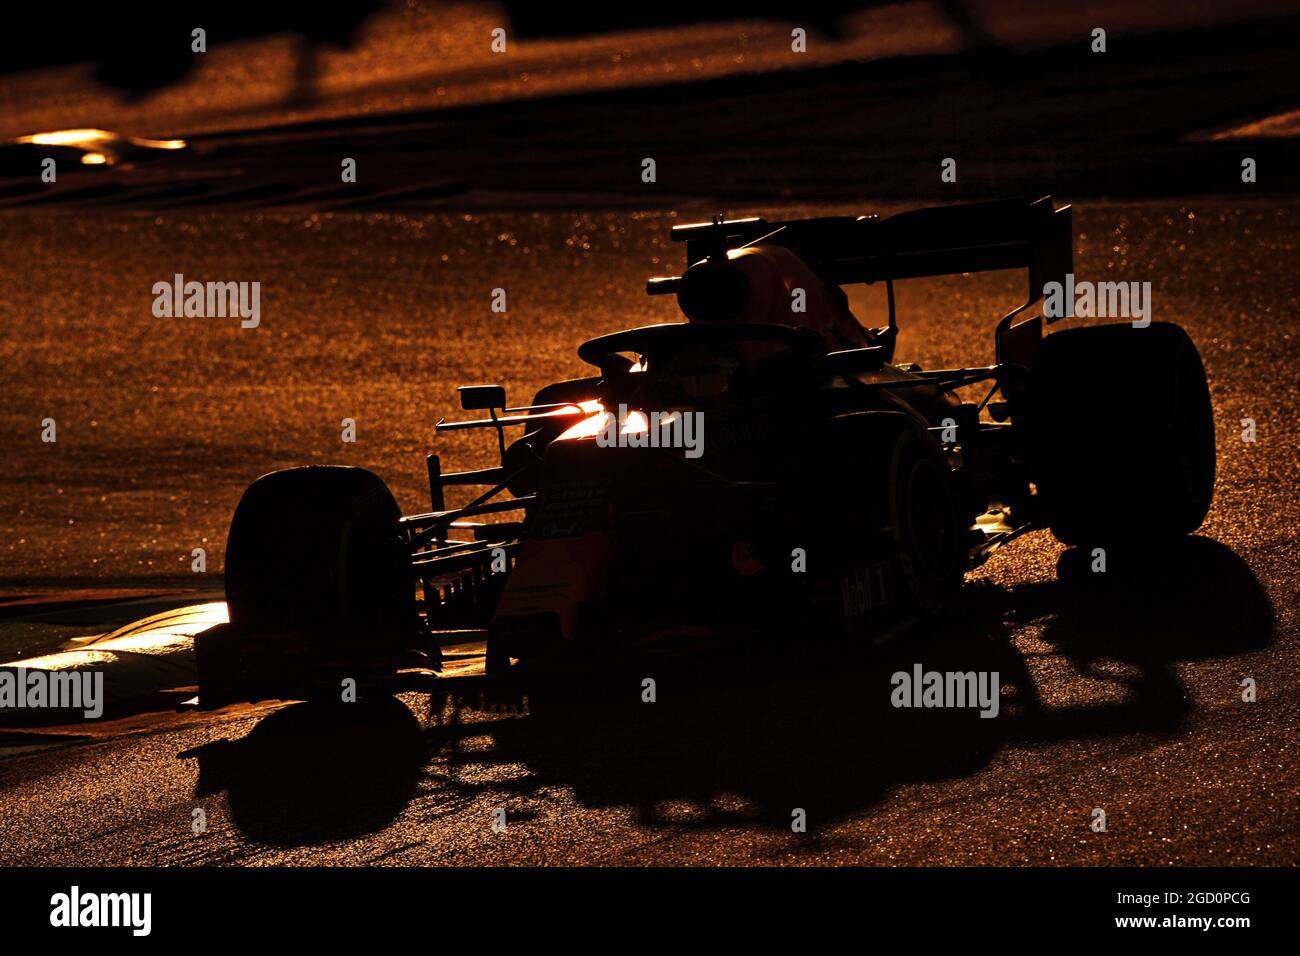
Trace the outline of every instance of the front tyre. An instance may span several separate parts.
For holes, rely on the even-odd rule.
[[[261,477],[247,489],[232,519],[226,552],[225,581],[232,627],[247,634],[295,634],[310,643],[378,647],[408,639],[419,622],[409,552],[399,528],[400,509],[382,480],[367,470],[351,467],[313,466],[282,470]]]

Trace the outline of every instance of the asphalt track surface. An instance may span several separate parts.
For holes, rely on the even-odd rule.
[[[800,633],[766,656],[733,655],[532,694],[525,707],[497,711],[451,695],[412,695],[338,714],[299,704],[233,708],[206,715],[159,710],[91,726],[10,730],[0,736],[0,864],[1294,864],[1300,857],[1296,493],[1298,202],[1276,194],[1181,195],[1171,182],[1160,199],[1110,200],[1076,191],[1076,274],[1096,280],[1153,281],[1154,317],[1183,323],[1203,352],[1215,404],[1220,468],[1215,503],[1200,534],[1163,553],[1113,557],[1104,576],[1040,531],[1013,543],[972,576],[952,619],[879,649],[831,648]],[[216,589],[227,519],[247,481],[270,468],[327,460],[368,466],[389,481],[406,510],[424,508],[422,465],[434,420],[452,413],[455,384],[499,380],[520,400],[548,381],[580,373],[575,344],[603,331],[675,318],[673,302],[642,295],[643,278],[678,267],[667,227],[712,213],[716,193],[593,204],[545,186],[556,167],[536,162],[535,204],[499,204],[501,183],[391,208],[318,212],[242,200],[166,209],[131,200],[80,213],[89,197],[0,214],[4,458],[0,458],[0,574],[10,603],[0,624],[4,660],[33,655],[169,605],[191,604]],[[991,361],[993,322],[1023,290],[1007,276],[960,276],[905,285],[900,358],[934,368]],[[179,271],[198,279],[259,279],[265,287],[262,326],[246,331],[230,320],[154,320],[150,285]],[[998,670],[1004,687],[1000,715],[891,708],[890,675],[919,663],[932,670]],[[729,192],[728,213],[888,212],[898,206],[862,199],[815,206],[778,204],[773,197],[808,174],[788,155],[751,181],[752,204]],[[467,469],[491,462],[488,441],[439,439],[438,450]],[[266,181],[252,155],[268,149],[263,139],[221,163]],[[192,547],[207,547],[213,573],[197,581],[188,572]],[[360,441],[339,444],[340,418],[356,419]],[[39,442],[39,421],[58,420],[58,444]],[[506,316],[487,309],[495,287],[510,292]],[[642,703],[640,677],[656,677],[658,701]],[[808,521],[834,518],[833,503],[815,504]],[[1212,109],[1185,130],[1232,118]],[[790,832],[795,810],[807,812],[807,833]],[[1256,681],[1258,701],[1242,701],[1242,679]],[[1242,418],[1255,420],[1256,441],[1241,440]],[[891,153],[911,170],[913,143]],[[206,832],[192,832],[194,809],[206,811]],[[1090,828],[1097,807],[1106,813],[1105,833]],[[453,135],[451,155],[474,153]]]
[[[1296,341],[1286,312],[1297,291],[1262,287],[1256,279],[1294,257],[1295,207],[1081,203],[1079,273],[1113,275],[1121,255],[1154,269],[1158,314],[1179,316],[1202,347],[1218,415],[1220,474],[1215,505],[1201,534],[1175,550],[1097,575],[1075,573],[1047,533],[1035,533],[999,552],[968,586],[965,603],[950,627],[866,655],[823,649],[808,635],[793,635],[776,659],[658,675],[659,701],[644,705],[633,679],[503,715],[417,697],[340,722],[306,707],[132,719],[91,739],[29,751],[50,741],[12,736],[17,752],[0,761],[0,845],[9,863],[579,863],[1291,863],[1297,859],[1296,797],[1295,454],[1286,413],[1296,402]],[[459,268],[466,286],[546,289],[540,306],[521,293],[520,319],[486,315],[459,335],[495,341],[483,359],[429,332],[425,289],[377,283],[365,322],[381,339],[330,353],[319,345],[351,338],[362,318],[345,306],[268,320],[262,329],[165,330],[132,356],[138,387],[62,388],[67,447],[43,479],[37,448],[27,452],[24,513],[40,515],[70,494],[85,498],[94,463],[116,448],[122,482],[98,478],[100,506],[75,509],[85,541],[108,540],[97,559],[120,571],[150,552],[150,541],[121,534],[149,481],[171,485],[176,500],[156,536],[182,558],[194,540],[214,538],[237,494],[236,465],[159,477],[172,446],[197,426],[220,439],[211,456],[231,455],[241,427],[283,442],[282,460],[258,461],[255,441],[237,450],[244,478],[290,460],[342,459],[376,468],[413,508],[421,460],[399,437],[425,434],[454,382],[505,369],[507,381],[537,384],[577,361],[559,357],[582,334],[649,318],[638,286],[666,221],[638,218],[618,242],[603,238],[621,217],[500,215],[440,229],[449,244],[507,246],[506,235],[558,253],[542,268],[529,256],[468,257]],[[962,294],[956,280],[926,290],[932,310],[909,325],[900,354],[928,366],[987,357],[998,290]],[[917,663],[936,670],[998,670],[1006,687],[1001,716],[891,709],[889,674]],[[414,224],[356,216],[331,220],[319,248],[322,262],[363,255],[376,265],[397,257]],[[237,274],[272,256],[282,237],[225,242],[230,231],[251,232],[244,217],[215,216],[197,223],[185,255],[198,273],[212,254]],[[108,217],[76,227],[90,255],[101,243],[174,250],[185,232],[138,218]],[[86,610],[6,622],[10,650],[31,653],[96,623]],[[184,355],[234,354],[249,331],[276,336],[290,322],[308,342],[269,349],[259,362],[188,363]],[[88,345],[99,334],[87,299],[61,308],[70,336]],[[355,409],[365,439],[343,453],[329,436],[338,408]],[[127,408],[158,395],[179,411],[139,432]],[[300,246],[292,271],[305,289],[327,284],[331,271]],[[316,385],[276,380],[309,361],[321,362]],[[122,275],[102,277],[123,303],[145,286]],[[17,403],[51,399],[36,375],[18,388]],[[388,354],[385,341],[429,346],[418,359]],[[151,391],[173,368],[184,368],[185,386]],[[96,402],[99,438],[76,437]],[[789,832],[794,809],[807,810],[808,834]],[[1241,441],[1240,418],[1256,418],[1257,441]],[[575,221],[596,248],[572,252]],[[1240,681],[1254,678],[1260,700],[1242,703]],[[208,832],[191,834],[194,808],[206,809]],[[1106,833],[1088,829],[1094,807],[1107,811]],[[81,364],[86,376],[94,354],[46,356]],[[598,306],[570,313],[567,298],[583,296]],[[471,274],[487,261],[518,273]],[[508,828],[493,832],[493,810],[505,807]],[[276,228],[320,235],[287,218]],[[372,374],[375,362],[392,362],[389,376]],[[544,355],[531,365],[524,336]]]

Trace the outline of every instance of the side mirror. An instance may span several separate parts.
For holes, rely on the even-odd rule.
[[[470,410],[504,408],[506,404],[505,388],[498,385],[477,385],[475,386],[458,386],[462,410]]]

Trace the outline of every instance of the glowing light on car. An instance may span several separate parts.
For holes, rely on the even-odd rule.
[[[648,421],[647,417],[643,412],[637,411],[629,411],[620,430],[623,435],[639,433],[648,431]]]
[[[567,413],[570,409],[587,413],[587,417],[576,423],[560,435],[557,440],[576,440],[594,437],[606,430],[606,420],[608,415],[598,400],[585,400],[560,410]]]

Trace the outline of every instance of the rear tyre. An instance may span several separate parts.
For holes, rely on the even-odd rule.
[[[232,627],[247,634],[297,634],[311,645],[338,644],[379,648],[389,641],[398,644],[411,636],[418,620],[408,548],[399,531],[400,508],[380,478],[361,468],[312,466],[274,472],[256,480],[243,495],[232,520],[226,551],[225,580]]]
[[[1200,526],[1211,504],[1216,468],[1213,411],[1203,365],[1194,344],[1180,326],[1156,322],[1143,329],[1124,324],[1075,328],[1046,336],[1035,359],[1029,386],[1028,421],[1031,467],[1041,518],[1065,544],[1134,544],[1192,533]]]

